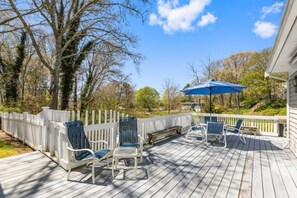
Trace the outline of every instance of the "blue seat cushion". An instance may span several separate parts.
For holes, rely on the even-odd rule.
[[[124,147],[138,147],[136,148],[140,147],[140,144],[131,142],[125,142],[123,143],[119,146]]]
[[[112,150],[106,149],[101,149],[103,150],[99,150],[95,152],[94,151],[96,158],[100,159],[110,152]],[[88,155],[85,155],[80,158],[80,160],[85,160],[92,159],[92,155],[89,151],[88,153],[87,151]]]
[[[240,131],[237,129],[230,129],[226,130],[225,128],[225,132],[238,133]]]

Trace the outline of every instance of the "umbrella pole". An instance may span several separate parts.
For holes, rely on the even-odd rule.
[[[209,117],[210,123],[212,121],[211,118],[211,93],[210,91],[209,98]]]
[[[238,105],[237,103],[238,107],[238,113],[240,116],[240,106],[239,97],[239,93],[237,93],[237,101]]]

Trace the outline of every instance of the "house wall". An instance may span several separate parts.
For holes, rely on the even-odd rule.
[[[295,91],[295,86],[294,88],[292,79],[297,75],[297,72],[294,73],[294,74],[290,76],[289,87],[288,86],[289,96],[289,129],[288,127],[289,132],[290,144],[290,148],[295,155],[297,156],[297,94]]]

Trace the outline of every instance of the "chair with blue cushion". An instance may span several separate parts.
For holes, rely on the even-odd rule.
[[[206,125],[207,123],[208,122],[218,122],[218,117],[212,116],[206,116],[204,117],[205,121]]]
[[[204,127],[200,125],[200,123],[191,122],[191,125],[190,125],[186,135],[186,138],[187,140],[190,135],[195,135],[202,138],[203,141],[205,138],[205,131]]]
[[[138,151],[141,163],[143,160],[143,154],[142,156],[143,149],[143,139],[138,133],[137,122],[137,118],[131,117],[121,117],[119,123],[119,127],[118,146],[121,147],[134,147],[138,148],[139,152]]]
[[[208,141],[208,136],[211,135],[215,136],[220,142],[224,143],[224,148],[228,147],[227,146],[226,134],[224,130],[224,122],[208,122],[207,124],[206,135],[205,140],[206,138],[206,144]]]
[[[90,141],[88,140],[84,131],[84,126],[82,121],[79,120],[77,121],[66,122],[65,125],[67,129],[67,136],[71,147],[67,147],[68,151],[68,160],[69,158],[68,167],[68,173],[67,180],[69,180],[71,169],[71,164],[80,161],[92,162],[92,182],[95,183],[95,164],[99,163],[101,160],[106,159],[107,161],[107,168],[109,163],[108,158],[111,154],[111,150],[109,149],[108,148],[108,142],[102,140],[94,141]],[[94,152],[91,148],[90,143],[97,143],[99,142],[104,143],[106,149],[99,150]]]
[[[239,137],[241,142],[245,144],[246,144],[246,141],[244,137],[243,133],[241,129],[241,127],[243,123],[243,119],[238,119],[235,126],[231,126],[226,129],[226,132],[235,133],[233,134],[238,134]]]

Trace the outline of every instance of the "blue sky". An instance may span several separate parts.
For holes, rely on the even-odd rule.
[[[163,92],[163,86],[165,79],[170,79],[181,88],[192,81],[192,77],[189,68],[189,63],[193,63],[202,74],[203,70],[200,63],[209,57],[213,60],[222,59],[236,53],[248,51],[259,51],[273,46],[276,37],[282,14],[285,2],[272,0],[168,0],[154,0],[149,11],[148,18],[144,23],[134,20],[131,21],[130,31],[139,36],[139,46],[136,50],[144,55],[147,58],[140,64],[140,74],[137,73],[132,63],[127,62],[125,68],[126,74],[131,73],[132,83],[136,85],[136,89],[148,86],[155,88],[161,93]]]

